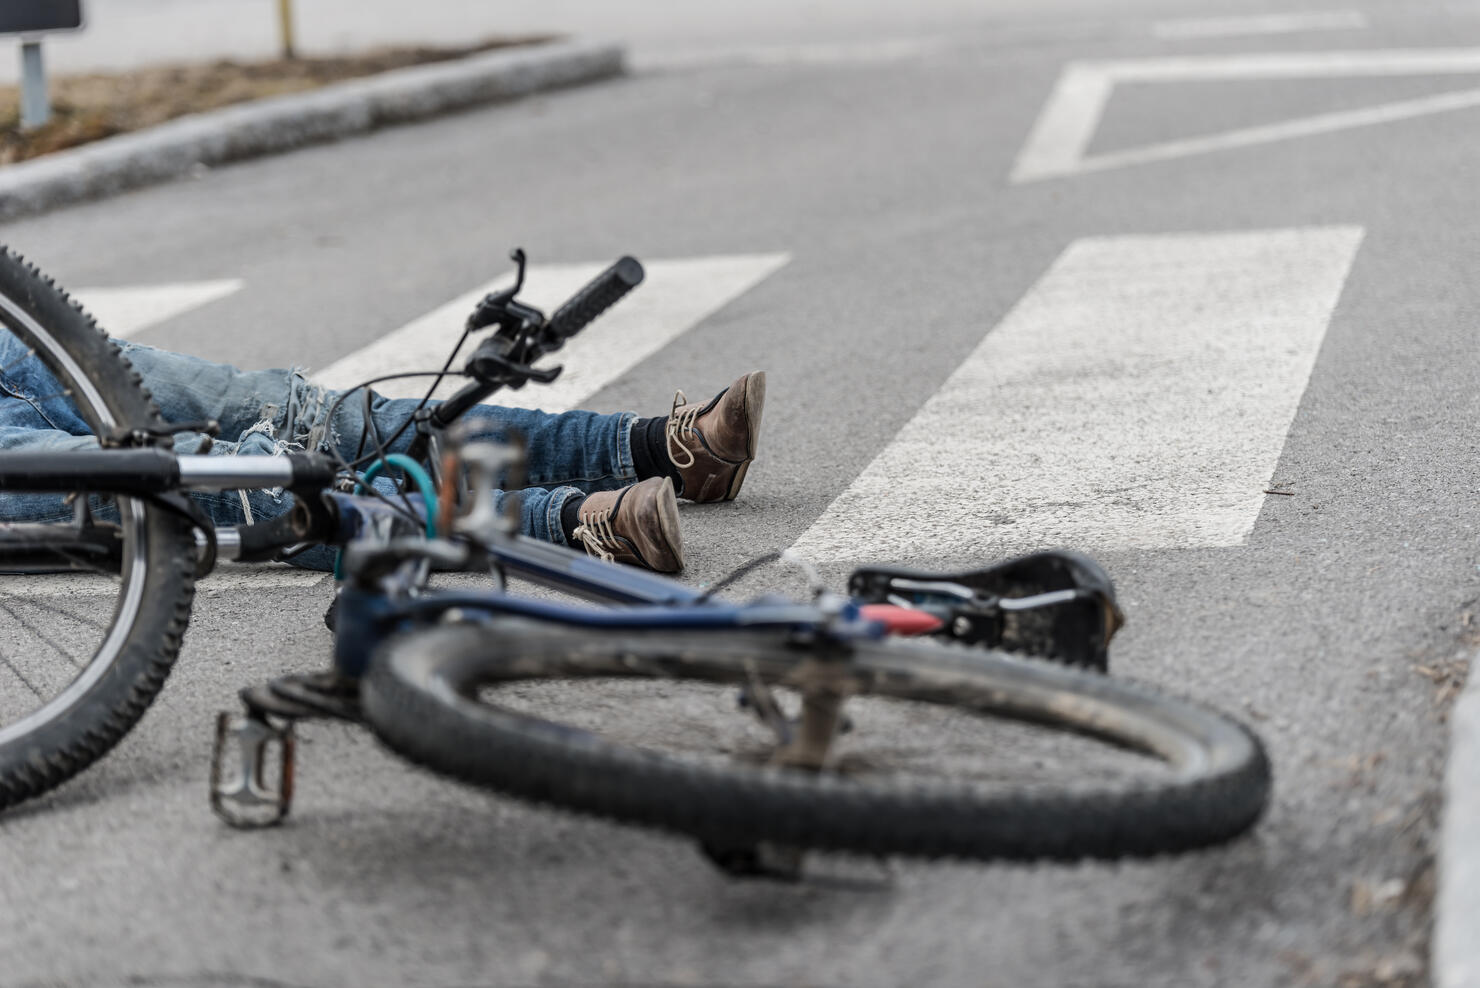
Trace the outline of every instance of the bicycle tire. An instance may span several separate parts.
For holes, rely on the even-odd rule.
[[[1227,716],[1131,682],[1034,660],[937,643],[892,639],[858,644],[849,661],[859,694],[922,701],[1046,726],[1161,755],[1177,768],[1167,780],[1046,789],[1022,785],[989,790],[913,779],[860,782],[837,774],[734,763],[695,764],[480,701],[479,687],[530,679],[628,676],[738,683],[755,674],[768,683],[783,683],[806,655],[777,634],[648,632],[594,634],[506,619],[415,631],[390,640],[377,652],[362,688],[363,711],[376,733],[392,749],[437,772],[500,792],[585,813],[692,835],[711,845],[733,847],[762,842],[873,855],[1031,860],[1112,859],[1182,851],[1225,841],[1245,832],[1262,815],[1270,789],[1270,766],[1259,738]]]
[[[161,688],[180,648],[193,601],[195,546],[190,525],[171,512],[132,499],[117,498],[118,522],[123,546],[118,578],[118,599],[112,604],[111,617],[97,621],[102,638],[89,657],[72,657],[78,673],[50,700],[36,690],[42,705],[9,723],[0,721],[0,810],[58,787],[104,755],[138,722]],[[96,436],[116,427],[130,429],[160,425],[160,414],[140,378],[117,347],[67,293],[14,252],[0,246],[0,332],[9,331],[25,343],[67,392]],[[4,611],[23,624],[25,615],[7,604]],[[25,576],[5,576],[1,580],[27,581]]]

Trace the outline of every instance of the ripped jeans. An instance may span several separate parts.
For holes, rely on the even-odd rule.
[[[347,460],[356,460],[367,424],[365,403],[356,395],[338,405],[330,422],[328,414],[339,393],[310,383],[298,370],[245,371],[190,356],[119,340],[115,341],[140,375],[167,422],[217,420],[222,428],[208,455],[271,455],[308,449],[333,450]],[[575,411],[553,414],[536,410],[478,405],[463,417],[478,432],[524,436],[528,487],[517,492],[495,491],[496,507],[504,508],[504,498],[517,497],[523,534],[564,545],[561,510],[570,498],[629,485],[637,480],[631,448],[635,412],[609,414]],[[97,448],[91,431],[50,373],[10,334],[0,329],[0,451]],[[291,494],[276,490],[198,492],[190,495],[218,525],[237,525],[276,516],[291,507]],[[2,492],[0,496],[0,521],[52,521],[72,516],[56,495]],[[372,395],[368,416],[385,441],[402,428],[420,402]],[[332,565],[332,551],[316,548],[293,559],[296,564],[318,569]],[[189,432],[176,435],[175,448],[178,453],[196,453],[206,437]],[[405,452],[415,436],[410,427],[385,446],[388,452]],[[391,479],[379,476],[373,483],[386,494],[395,492]]]

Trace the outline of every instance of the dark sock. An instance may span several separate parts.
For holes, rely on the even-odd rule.
[[[681,486],[681,479],[667,452],[666,431],[668,416],[640,418],[633,425],[631,436],[631,447],[636,474],[639,480],[666,476],[672,479],[676,486]]]
[[[566,543],[571,545],[575,544],[574,531],[579,525],[579,511],[585,500],[585,496],[572,496],[565,501],[561,511],[561,524]]]

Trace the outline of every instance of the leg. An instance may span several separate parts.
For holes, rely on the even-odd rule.
[[[533,537],[564,544],[577,536],[590,552],[669,571],[682,567],[682,550],[671,505],[676,488],[694,500],[733,499],[754,456],[764,392],[764,374],[746,375],[700,409],[675,402],[673,416],[647,420],[634,450],[635,413],[601,414],[583,411],[551,414],[536,410],[477,406],[465,418],[496,436],[522,435],[526,443],[526,489],[518,494],[522,532]],[[358,459],[367,427],[373,425],[393,451],[404,451],[415,437],[405,426],[420,402],[372,395],[368,403],[313,385],[295,370],[247,371],[131,343],[124,348],[155,394],[167,419],[177,421],[217,418],[227,441],[210,450],[215,455],[265,454],[305,448],[333,449],[346,460]],[[214,521],[251,521],[287,510],[282,490],[201,495]],[[584,495],[623,490],[643,477],[671,482],[625,496],[599,500],[583,512]],[[200,449],[200,437],[181,436],[181,452]],[[499,500],[512,495],[496,491]]]
[[[534,487],[571,486],[590,493],[617,489],[647,478],[666,476],[673,480],[679,495],[698,502],[735,498],[756,454],[765,395],[765,372],[754,372],[744,375],[701,407],[689,404],[678,391],[670,417],[640,419],[633,413],[600,414],[583,410],[554,414],[537,410],[486,405],[473,406],[464,418],[474,428],[496,438],[522,436],[526,445],[527,484]],[[419,404],[418,400],[373,397],[369,414],[382,435],[388,437],[400,430]],[[346,458],[353,456],[366,425],[363,403],[350,402],[336,414],[332,433]],[[402,452],[412,439],[409,429],[387,448]]]
[[[636,413],[600,414],[583,410],[552,414],[537,410],[480,405],[470,409],[464,419],[474,431],[495,439],[522,437],[526,445],[525,470],[529,487],[513,495],[521,499],[521,529],[527,534],[560,544],[580,545],[595,556],[673,573],[682,568],[683,556],[673,484],[666,476],[651,476],[640,483],[631,445]],[[390,442],[420,404],[416,399],[392,399],[376,396],[369,405],[373,424],[387,442],[387,451],[404,451],[413,439],[409,429]],[[332,432],[347,458],[359,447],[358,435],[366,428],[363,401],[353,413],[337,412]]]
[[[341,394],[316,386],[295,370],[244,371],[191,356],[119,341],[169,421],[218,420],[223,438],[211,444],[210,455],[269,455],[302,448],[332,448],[347,460],[355,458],[364,424],[362,403],[352,396],[341,404],[332,425],[326,422],[329,408]],[[488,406],[477,409],[473,418],[508,420],[507,428],[536,431],[543,449],[562,451],[559,462],[599,484],[619,459],[621,416],[592,416],[589,423],[517,409],[503,410]],[[238,525],[270,518],[287,510],[292,498],[280,489],[245,492],[203,492],[192,495],[217,525]],[[539,482],[533,476],[530,482],[557,489],[521,491],[518,495],[522,534],[563,544],[562,509],[586,490]],[[389,409],[374,415],[385,437],[400,428],[418,402],[373,397],[371,409]],[[332,551],[313,550],[293,562],[321,569],[332,565]],[[178,453],[197,453],[206,437],[184,432],[175,438]],[[382,477],[373,482],[380,492],[394,496],[397,487],[390,477]],[[413,438],[408,429],[391,448],[402,452]],[[511,495],[495,491],[497,503]]]
[[[231,526],[270,519],[290,509],[293,497],[280,488],[247,491],[195,492],[190,496],[216,525]],[[574,498],[578,503],[585,495],[572,487],[536,489],[517,492],[495,492],[496,504],[502,508],[507,497],[517,498],[522,532],[533,538],[560,543],[565,542],[561,521],[562,509]],[[0,455],[7,451],[97,449],[96,439],[88,435],[75,435],[34,425],[0,425]],[[60,495],[40,493],[0,492],[0,522],[64,522],[72,517],[73,512]],[[214,441],[209,455],[271,455],[279,450],[278,443],[265,433],[253,432],[239,442]],[[292,560],[297,565],[319,570],[332,567],[334,549],[322,548],[308,551]],[[176,436],[176,451],[186,455],[198,450],[206,437],[200,434],[187,433]],[[392,497],[397,493],[393,480],[382,476],[373,482],[380,492]],[[113,515],[107,506],[95,499],[94,508],[98,517],[106,519]]]
[[[528,487],[571,487],[587,493],[622,488],[639,480],[632,454],[632,428],[638,416],[630,412],[606,414],[578,410],[556,414],[530,409],[477,405],[463,417],[474,433],[498,440],[521,438],[526,447],[525,480]],[[343,457],[353,459],[360,447],[360,437],[367,427],[363,402],[351,398],[337,410],[329,438]],[[371,400],[370,417],[378,432],[387,440],[404,426],[420,403],[417,399],[397,399],[376,395]],[[409,427],[387,446],[388,452],[404,452],[415,436]]]
[[[124,355],[140,374],[166,421],[184,422],[214,419],[221,425],[220,437],[230,442],[243,441],[248,433],[262,433],[273,439],[306,447],[316,446],[322,437],[322,422],[331,393],[310,383],[298,369],[275,369],[247,371],[195,357],[119,340]]]

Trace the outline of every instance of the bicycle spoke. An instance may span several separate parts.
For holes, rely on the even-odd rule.
[[[39,609],[44,609],[48,613],[67,617],[78,623],[105,633],[109,630],[105,624],[85,618],[73,612],[48,606],[31,597],[13,594],[0,591],[0,600],[9,600],[15,603],[24,603]],[[4,604],[0,602],[0,609],[6,609]]]
[[[30,690],[39,699],[46,699],[45,694],[34,684],[28,678],[11,659],[0,651],[0,663],[10,670],[17,679]]]
[[[2,602],[0,602],[0,610],[10,615],[21,626],[34,634],[62,656],[71,664],[80,671],[85,665],[72,656],[69,650],[59,645],[50,637],[34,625],[23,618]]]

